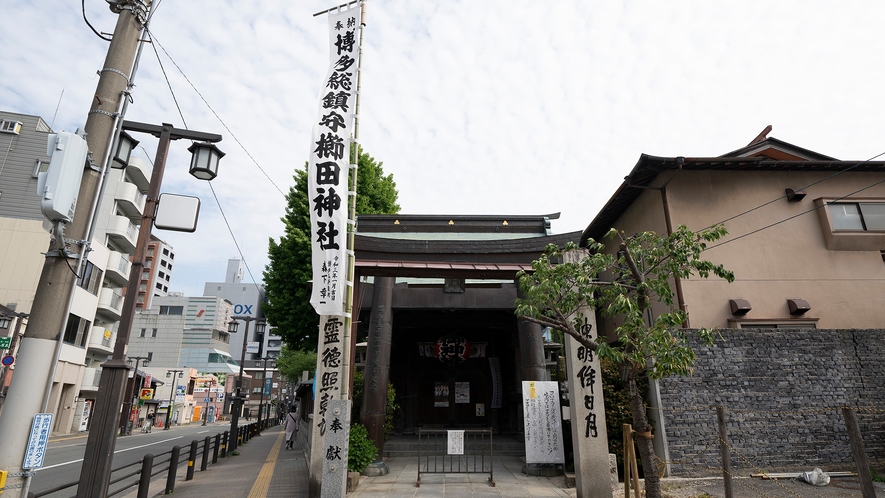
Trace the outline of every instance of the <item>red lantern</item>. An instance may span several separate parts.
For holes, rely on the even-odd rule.
[[[459,363],[464,361],[470,357],[470,346],[468,341],[464,337],[448,336],[437,340],[435,346],[435,355],[441,362],[448,363]]]

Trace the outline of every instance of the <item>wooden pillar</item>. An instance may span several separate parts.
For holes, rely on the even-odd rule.
[[[360,417],[378,451],[375,461],[365,471],[366,475],[386,475],[390,471],[383,462],[383,454],[385,435],[384,427],[386,416],[392,329],[392,308],[394,277],[374,277],[373,302],[367,348],[366,362],[363,378],[363,399]]]

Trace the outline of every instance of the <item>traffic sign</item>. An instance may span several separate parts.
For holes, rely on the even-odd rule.
[[[11,346],[11,342],[12,338],[10,337],[0,337],[0,349],[9,349]]]
[[[26,470],[37,469],[42,467],[48,443],[48,439],[52,423],[53,414],[49,413],[37,413],[34,418],[23,463],[22,468]]]
[[[14,357],[10,355],[5,355],[0,362],[4,366],[11,366],[14,362]]]

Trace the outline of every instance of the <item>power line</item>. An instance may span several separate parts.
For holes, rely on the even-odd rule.
[[[228,221],[218,197],[211,182],[207,182],[209,186],[227,228],[242,260],[255,286],[260,290],[260,286],[252,273],[238,241]],[[180,117],[187,130],[186,120],[184,116],[167,74],[163,66],[155,46],[154,51],[156,56],[168,88],[172,97]],[[156,41],[151,33],[151,41]]]
[[[285,197],[285,193],[280,188],[271,178],[252,155],[245,146],[227,125],[186,75],[178,64],[174,60],[162,44],[160,44],[153,33],[149,31],[153,42],[157,44],[188,83],[208,108],[252,161],[264,175],[273,186],[277,189],[279,193]]]
[[[768,225],[714,245],[706,248],[708,250],[718,247],[765,230],[786,222],[801,216],[815,211],[835,202],[842,200],[849,197],[880,184],[885,183],[885,179],[883,179],[860,189],[827,202],[813,208]]]
[[[885,154],[885,151],[866,160],[858,162],[857,163],[842,170],[838,171],[831,175],[801,188],[797,190],[804,190],[810,188],[823,182],[831,179],[843,173],[851,170],[861,165],[868,163]],[[729,221],[733,220],[781,200],[787,197],[785,194],[774,199],[757,206],[709,226],[703,230],[707,230],[717,225],[721,225]]]

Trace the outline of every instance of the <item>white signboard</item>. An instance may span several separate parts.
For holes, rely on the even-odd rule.
[[[360,8],[329,14],[330,42],[330,61],[313,126],[308,169],[308,200],[310,204],[313,281],[311,303],[319,315],[344,316],[347,217],[348,195],[348,177],[350,169],[350,137],[353,131],[359,61]]]
[[[51,430],[53,414],[49,413],[35,414],[30,434],[22,467],[25,470],[42,468],[48,442],[48,438]]]
[[[447,454],[452,455],[464,455],[464,430],[447,430]]]
[[[564,456],[558,387],[557,382],[549,381],[522,381],[525,430],[526,463],[564,463]]]
[[[249,342],[247,345],[246,349],[246,353],[255,354],[259,353],[259,346],[260,346],[259,342]]]

